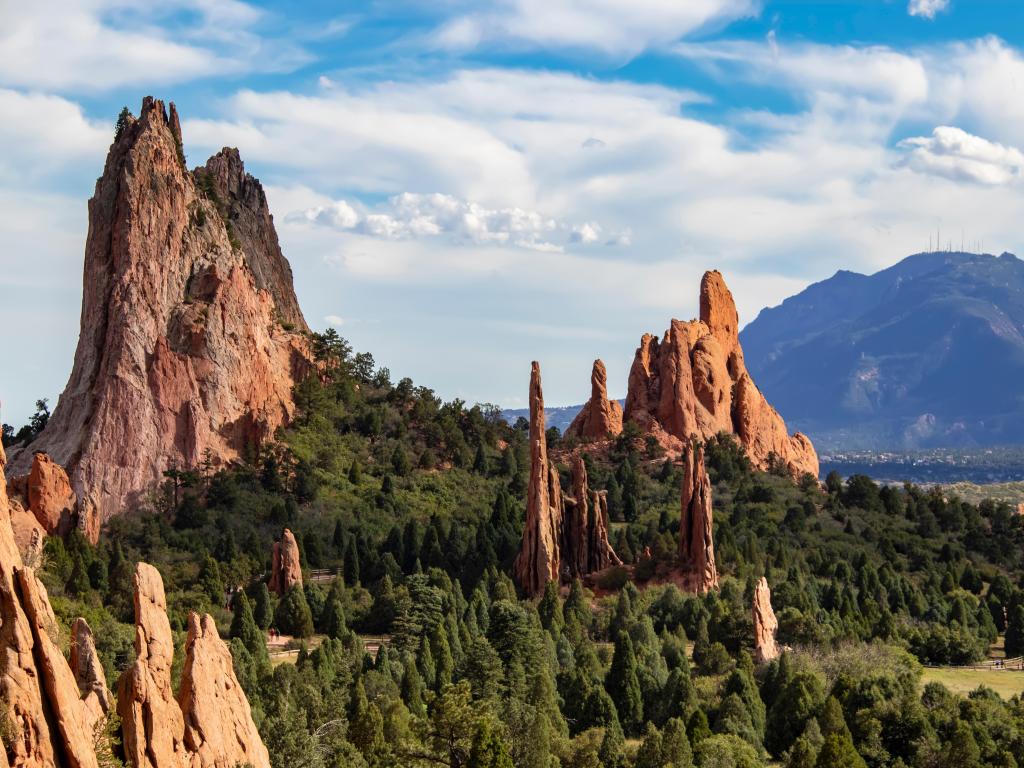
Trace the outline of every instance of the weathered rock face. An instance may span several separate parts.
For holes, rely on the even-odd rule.
[[[185,726],[184,737],[192,768],[228,768],[239,765],[249,765],[255,768],[270,768],[268,751],[262,742],[252,718],[249,704],[234,673],[231,654],[227,646],[219,637],[212,616],[189,615],[186,654],[178,700],[183,714]]]
[[[592,389],[591,398],[579,412],[566,432],[567,435],[573,435],[587,439],[603,439],[620,434],[622,430],[622,407],[617,401],[608,399],[607,390],[607,371],[604,363],[599,359],[594,361],[591,379]]]
[[[544,406],[539,362],[533,361],[530,382],[530,414],[529,431],[531,462],[526,517],[521,548],[514,565],[516,579],[527,594],[536,595],[543,591],[548,581],[559,581],[561,572],[561,560],[560,545],[562,525],[561,492],[557,471],[549,465],[546,442]]]
[[[272,568],[269,589],[284,597],[294,586],[302,584],[301,560],[296,539],[289,529],[284,529],[281,540],[273,543],[272,554]]]
[[[173,659],[173,638],[166,612],[166,603],[162,580],[158,571],[147,563],[139,563],[134,574],[136,637],[135,641],[136,661],[120,677],[118,693],[118,713],[121,717],[124,751],[129,762],[136,768],[185,768],[188,764],[184,743],[184,724],[181,711],[172,691],[171,670]]]
[[[580,454],[574,454],[572,463],[573,496],[565,500],[562,545],[562,564],[572,577],[582,576],[621,564],[621,560],[615,553],[608,540],[607,509],[607,491],[590,491],[585,464]]]
[[[0,472],[0,708],[12,729],[4,738],[4,763],[17,767],[42,768],[65,765],[71,768],[92,768],[98,764],[94,748],[93,721],[87,704],[81,699],[76,680],[57,643],[57,623],[44,587],[22,560],[14,539],[4,478]],[[0,447],[0,470],[7,461]]]
[[[266,196],[260,182],[245,171],[238,149],[226,147],[207,161],[205,168],[221,202],[226,208],[226,216],[238,241],[258,288],[268,291],[272,295],[276,309],[282,320],[300,330],[309,330],[300,308],[294,291],[292,270],[281,250]]]
[[[308,344],[296,328],[305,328],[289,285],[290,270],[279,251],[263,193],[230,152],[221,152],[207,168],[191,174],[184,166],[177,115],[172,107],[169,118],[162,102],[146,97],[139,118],[130,119],[112,145],[89,207],[80,338],[71,377],[45,430],[32,445],[67,469],[88,525],[96,525],[140,499],[162,481],[165,469],[198,466],[207,450],[215,463],[234,460],[247,448],[267,439],[293,415],[292,386],[310,370]],[[23,451],[12,463],[13,473],[26,472],[32,458]]]
[[[107,685],[105,674],[97,652],[92,631],[85,619],[80,617],[72,623],[71,632],[70,665],[83,702],[90,716],[90,727],[95,728],[96,724],[105,718],[112,703],[112,697]]]
[[[817,477],[819,467],[817,455],[809,439],[800,433],[790,436],[781,417],[767,402],[747,373],[738,337],[738,316],[733,298],[719,272],[705,272],[700,293],[700,319],[683,323],[674,319],[661,340],[649,334],[643,335],[630,372],[624,418],[633,421],[671,450],[680,450],[684,442],[694,437],[705,440],[721,432],[737,435],[755,467],[767,469],[773,455],[785,463],[794,476],[808,472]]]
[[[28,506],[47,534],[67,535],[74,525],[76,512],[77,499],[67,475],[63,468],[55,463],[47,454],[38,452],[33,455],[32,465],[27,486]]]
[[[687,589],[702,594],[718,588],[719,581],[714,552],[711,484],[706,472],[702,446],[690,444],[684,448],[682,460],[684,470],[681,490],[680,559],[684,583]]]
[[[57,635],[58,625],[44,586],[21,560],[11,526],[3,470],[6,458],[0,446],[0,711],[11,728],[5,735],[0,764],[17,768],[99,768],[96,746],[112,702],[89,625],[79,617],[72,625],[70,665],[61,651]],[[247,763],[255,768],[269,768],[269,757],[252,720],[249,705],[235,677],[228,647],[218,638],[212,619],[191,614],[181,690],[177,701],[171,692],[173,641],[166,611],[162,581],[155,568],[140,562],[135,573],[136,663],[121,676],[118,709],[122,719],[125,753],[134,768],[169,766],[176,768],[229,768]]]
[[[758,582],[755,588],[752,601],[752,614],[754,630],[755,660],[759,665],[773,660],[779,656],[780,650],[775,636],[778,628],[778,623],[771,604],[771,595],[767,579],[763,576]]]

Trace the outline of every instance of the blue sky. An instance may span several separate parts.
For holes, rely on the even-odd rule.
[[[763,2],[744,0],[553,0],[255,3],[209,0],[85,0],[0,5],[0,318],[5,330],[0,385],[3,421],[22,424],[38,396],[55,401],[68,377],[77,336],[87,203],[123,104],[135,110],[146,93],[178,103],[189,164],[198,165],[222,146],[238,146],[249,170],[264,182],[307,320],[317,329],[332,325],[398,377],[408,375],[447,398],[523,405],[530,359],[541,360],[549,404],[580,403],[588,394],[591,361],[605,359],[612,394],[621,397],[638,337],[695,314],[702,271],[721,268],[737,299],[742,321],[841,268],[873,272],[927,246],[933,233],[995,252],[1021,250],[1020,199],[1024,141],[1024,5],[1014,0],[865,0],[861,2]]]

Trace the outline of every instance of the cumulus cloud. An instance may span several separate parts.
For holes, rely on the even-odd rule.
[[[910,137],[900,142],[899,147],[907,151],[906,162],[908,166],[919,172],[947,177],[956,180],[965,180],[990,185],[1003,185],[1019,179],[1024,165],[1024,154],[1019,149],[996,143],[951,126],[937,126],[929,137]]]
[[[595,51],[608,55],[631,56],[650,48],[672,42],[701,29],[756,15],[760,9],[760,0],[687,0],[683,2],[667,2],[659,0],[493,0],[488,3],[475,4],[472,11],[457,14],[445,22],[434,34],[434,44],[445,49],[464,50],[495,43],[517,48],[572,49]]]
[[[934,19],[937,14],[948,8],[949,4],[949,0],[910,0],[908,7],[908,13],[912,16],[917,16],[929,19]]]
[[[368,209],[360,203],[339,200],[314,206],[288,214],[286,220],[292,223],[307,222],[336,229],[388,240],[402,240],[443,236],[455,243],[482,245],[508,245],[544,252],[561,252],[564,244],[551,242],[555,239],[584,245],[596,242],[601,238],[602,227],[595,222],[572,225],[521,207],[491,208],[447,194],[435,193],[426,194],[405,192],[391,197],[383,210]]]

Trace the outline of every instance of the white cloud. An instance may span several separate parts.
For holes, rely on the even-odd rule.
[[[76,3],[42,0],[31,3],[7,2],[0,4],[0,83],[17,87],[62,90],[108,90],[128,84],[163,85],[206,76],[290,69],[308,60],[308,55],[286,43],[269,44],[249,29],[263,15],[261,11],[236,0],[171,0],[160,4],[137,0],[86,0]],[[172,28],[166,20],[176,12],[183,12],[189,22]]]
[[[37,93],[22,93],[15,90],[0,88],[0,114],[9,117],[0,121],[0,145],[11,149],[0,156],[0,179],[9,179],[24,183],[25,179],[68,170],[68,164],[88,161],[95,165],[113,139],[113,125],[97,123],[86,118],[79,105],[60,97]]]
[[[337,315],[332,314],[324,317],[324,322],[329,326],[333,327],[338,328],[342,327],[345,323],[345,319]]]
[[[444,236],[452,243],[482,245],[508,245],[545,252],[560,252],[564,246],[551,240],[556,239],[585,245],[597,242],[601,235],[601,226],[595,222],[572,225],[524,208],[489,208],[478,203],[439,193],[422,194],[406,192],[390,197],[384,210],[369,210],[363,205],[342,200],[326,202],[289,213],[285,219],[293,223],[302,221],[383,239],[400,240]]]
[[[473,10],[454,16],[435,32],[433,43],[444,49],[464,50],[495,44],[516,48],[573,49],[595,51],[608,55],[630,57],[650,48],[665,45],[701,29],[756,15],[760,9],[759,0],[607,0],[499,0],[495,2],[475,4]]]
[[[906,163],[916,171],[943,176],[956,180],[965,180],[992,185],[1006,184],[1019,179],[1024,165],[1024,154],[1019,149],[992,142],[953,126],[937,126],[930,137],[911,137],[900,142],[899,146],[907,151]]]
[[[910,0],[908,7],[908,13],[912,16],[917,16],[929,19],[934,19],[937,14],[947,9],[949,5],[949,0]]]

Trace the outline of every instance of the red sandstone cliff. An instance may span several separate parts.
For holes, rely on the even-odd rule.
[[[647,334],[643,335],[630,371],[624,415],[673,450],[681,450],[684,442],[694,437],[705,440],[720,432],[735,434],[756,467],[766,469],[773,454],[786,464],[794,476],[807,472],[817,476],[819,467],[817,455],[809,439],[800,432],[790,436],[781,417],[759,391],[746,370],[738,337],[738,316],[733,298],[720,273],[712,270],[703,276],[700,297],[700,319],[687,322],[673,320],[662,338]]]
[[[71,377],[45,430],[31,446],[31,451],[44,451],[67,470],[86,519],[102,522],[136,501],[160,483],[167,468],[196,466],[208,450],[216,462],[230,461],[272,435],[293,413],[292,386],[310,368],[307,342],[297,330],[306,329],[292,289],[290,268],[281,254],[261,186],[244,171],[236,151],[224,150],[195,172],[185,169],[178,118],[172,103],[169,116],[162,102],[146,97],[139,118],[131,118],[112,145],[89,207],[80,336]],[[25,450],[13,460],[12,473],[26,473],[33,458]]]

